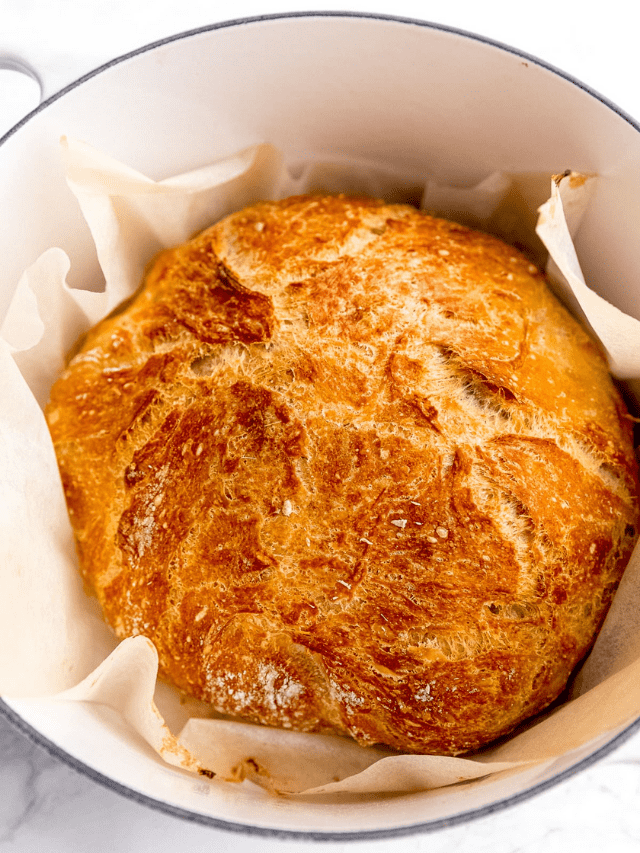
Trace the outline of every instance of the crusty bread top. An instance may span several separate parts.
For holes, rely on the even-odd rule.
[[[221,711],[274,726],[348,733],[364,744],[380,742],[408,751],[460,754],[498,737],[557,697],[600,625],[635,540],[638,486],[629,419],[596,345],[550,294],[541,274],[513,249],[494,238],[404,207],[345,197],[298,197],[244,209],[152,262],[143,288],[129,304],[91,331],[53,390],[47,411],[84,573],[119,636],[145,634],[155,642],[164,676]]]

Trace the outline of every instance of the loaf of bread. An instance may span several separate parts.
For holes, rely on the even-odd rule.
[[[119,638],[143,634],[157,645],[162,677],[223,713],[271,726],[350,735],[362,744],[382,743],[406,752],[460,754],[489,743],[556,699],[594,640],[635,542],[639,495],[630,419],[597,345],[551,295],[540,271],[498,239],[402,206],[361,198],[303,196],[248,207],[153,260],[137,296],[89,332],[55,386],[46,412],[59,463],[82,570]]]

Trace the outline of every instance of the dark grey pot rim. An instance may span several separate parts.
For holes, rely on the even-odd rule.
[[[436,831],[496,813],[541,793],[591,766],[612,752],[640,731],[640,717],[595,751],[553,777],[518,793],[482,807],[461,812],[450,817],[398,827],[367,831],[327,832],[288,830],[238,823],[192,812],[142,794],[117,782],[70,755],[35,729],[0,698],[0,714],[31,740],[57,759],[105,787],[133,801],[174,817],[194,823],[241,834],[289,840],[295,839],[318,842],[380,840]],[[280,13],[241,18],[199,27],[158,40],[115,58],[82,76],[45,100],[0,138],[0,147],[24,125],[64,95],[113,66],[146,52],[173,42],[219,29],[281,19],[322,17],[372,19],[438,30],[491,46],[512,54],[552,72],[598,100],[640,132],[640,124],[611,101],[569,74],[534,56],[498,41],[450,26],[404,17],[383,14],[343,11],[309,11]]]

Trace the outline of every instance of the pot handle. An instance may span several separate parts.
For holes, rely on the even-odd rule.
[[[14,55],[0,52],[0,137],[41,102],[43,88],[41,80],[35,71],[22,60]]]
[[[28,49],[15,50],[3,40],[0,33],[0,137],[40,104],[49,97],[89,70],[67,55],[63,57],[43,54],[41,47],[31,52],[38,55],[38,61],[32,61]]]
[[[88,57],[75,57],[67,53],[63,55],[51,52],[47,54],[40,45],[30,51],[22,46],[16,48],[6,41],[0,32],[0,70],[12,71],[25,75],[37,83],[39,90],[39,98],[38,103],[40,103],[89,71],[96,63]]]

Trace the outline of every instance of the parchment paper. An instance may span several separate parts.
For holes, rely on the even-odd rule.
[[[640,378],[640,323],[606,302],[585,285],[571,238],[578,229],[596,177],[569,173],[557,176],[492,174],[473,188],[441,187],[428,179],[342,164],[308,163],[290,171],[279,152],[268,144],[254,146],[202,169],[156,182],[78,141],[61,140],[69,188],[75,193],[91,231],[106,284],[104,289],[73,290],[65,283],[70,263],[64,251],[51,247],[23,275],[0,333],[0,507],[0,545],[3,569],[0,602],[0,689],[4,695],[58,703],[79,701],[116,710],[154,749],[161,760],[204,776],[238,782],[248,778],[275,792],[303,795],[426,790],[535,763],[543,764],[625,725],[640,714],[640,633],[635,625],[640,599],[640,558],[636,550],[591,656],[574,683],[572,699],[500,745],[474,757],[402,756],[385,749],[360,747],[348,739],[282,731],[216,718],[202,704],[192,703],[194,715],[172,733],[164,718],[180,719],[181,696],[157,681],[157,656],[153,643],[141,636],[117,644],[81,583],[56,462],[41,408],[77,337],[137,289],[146,264],[157,251],[185,240],[229,212],[263,198],[280,198],[307,191],[367,193],[391,201],[419,202],[424,209],[495,231],[541,261],[550,253],[548,268],[562,297],[600,339],[614,375],[621,379]]]

